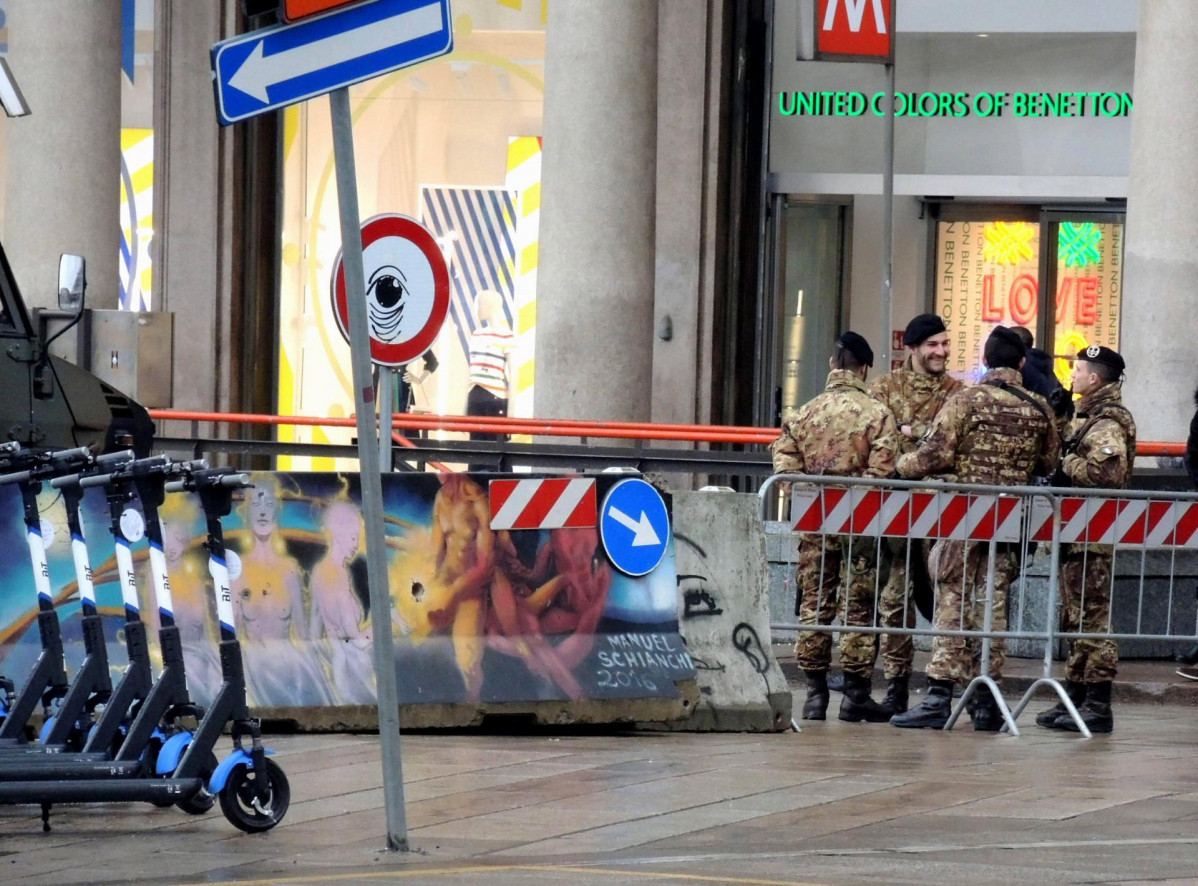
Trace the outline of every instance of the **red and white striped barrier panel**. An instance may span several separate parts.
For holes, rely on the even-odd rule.
[[[1020,540],[1023,512],[1020,497],[956,492],[932,492],[854,488],[812,488],[792,487],[791,510],[795,531],[831,535],[850,535],[1014,542]]]
[[[1103,544],[1142,547],[1171,547],[1198,548],[1198,503],[1066,497],[1061,499],[1061,541],[1067,543]],[[1031,510],[1031,539],[1040,542],[1052,542],[1052,505],[1048,499],[1034,498]]]
[[[490,526],[491,530],[578,528],[596,527],[597,523],[597,504],[595,480],[578,478],[491,480],[489,484]]]

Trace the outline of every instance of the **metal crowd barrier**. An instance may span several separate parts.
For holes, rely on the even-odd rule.
[[[993,694],[1008,731],[1018,736],[1017,718],[1039,689],[1053,689],[1083,736],[1091,736],[1060,682],[1052,676],[1053,652],[1059,642],[1107,638],[1117,641],[1192,641],[1198,638],[1198,617],[1193,589],[1184,594],[1178,582],[1184,568],[1198,564],[1198,493],[1065,489],[1035,486],[1008,487],[951,483],[777,474],[766,480],[758,494],[763,522],[777,508],[775,484],[788,483],[792,532],[820,542],[818,612],[833,604],[841,624],[777,623],[771,630],[826,633],[849,631],[862,634],[967,638],[975,648],[975,673],[954,707],[946,728],[950,730],[976,691]],[[974,598],[975,613],[966,613],[963,599],[955,628],[918,627],[908,617],[901,624],[883,625],[879,611],[885,582],[897,563],[903,565],[902,612],[913,612],[912,559],[932,556],[923,548],[929,543],[942,556],[960,547],[962,576],[985,548],[985,595]],[[1093,605],[1096,590],[1085,585],[1087,559],[1109,553],[1111,557],[1105,630],[1089,630],[1061,628],[1060,619],[1062,559],[1082,561],[1079,612],[1085,613],[1088,590]],[[846,574],[837,575],[825,599],[825,539],[835,538],[849,561],[854,543],[874,557],[873,615],[870,623],[846,623],[844,601]],[[1037,641],[1043,644],[1043,673],[1011,708],[990,675],[994,641]],[[1015,555],[1019,567],[1006,593],[995,585],[997,557]],[[953,563],[929,562],[933,614],[941,601],[940,574]],[[1045,592],[1041,607],[1035,599],[1037,589]],[[976,624],[978,603],[982,607],[980,627]],[[1008,611],[1015,613],[1015,623],[1007,622]]]

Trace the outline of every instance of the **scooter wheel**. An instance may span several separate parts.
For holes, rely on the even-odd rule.
[[[216,769],[218,764],[215,754],[210,753],[208,759],[202,767],[200,773],[205,785],[194,795],[190,798],[177,803],[178,808],[186,813],[193,815],[200,815],[205,814],[212,809],[216,802],[216,796],[208,791],[206,786],[208,781]]]
[[[256,798],[256,787],[259,774],[240,764],[233,768],[225,785],[219,793],[219,798],[222,812],[231,824],[248,834],[266,831],[277,825],[284,817],[289,806],[290,796],[289,783],[282,769],[269,757],[265,761],[265,774],[268,784],[265,802],[259,803]]]

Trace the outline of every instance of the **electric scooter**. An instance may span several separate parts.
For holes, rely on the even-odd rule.
[[[206,462],[173,463],[165,457],[154,457],[128,463],[107,474],[84,476],[77,480],[80,489],[106,485],[119,574],[122,584],[127,623],[135,622],[142,634],[140,656],[146,659],[134,674],[141,703],[131,701],[135,714],[129,724],[130,707],[122,697],[109,706],[82,754],[62,754],[42,760],[0,758],[0,780],[45,780],[104,777],[115,774],[115,763],[122,763],[132,776],[144,771],[159,775],[171,774],[191,740],[191,732],[176,725],[185,715],[201,719],[204,710],[192,702],[188,692],[181,640],[175,623],[158,513],[164,498],[166,480],[189,470],[206,467]],[[148,656],[144,654],[144,627],[140,619],[130,543],[141,539],[143,531],[148,541],[151,568],[159,612],[159,641],[164,667],[151,687]],[[204,814],[216,800],[205,792],[183,800],[160,798],[161,806],[176,803],[187,813]],[[210,754],[199,773],[206,778],[217,768],[215,756]],[[135,491],[141,502],[143,516],[127,507]]]
[[[72,679],[55,715],[45,719],[38,743],[3,749],[11,753],[28,754],[59,753],[66,750],[80,750],[94,711],[109,701],[112,694],[112,684],[107,651],[103,633],[103,621],[98,612],[89,558],[80,518],[80,506],[84,492],[78,483],[79,474],[52,478],[49,485],[60,490],[64,499],[82,611],[81,627],[85,651],[85,658]],[[97,456],[87,469],[103,469],[129,462],[133,457],[131,450]]]
[[[206,794],[219,796],[222,813],[236,827],[247,832],[261,832],[275,827],[287,813],[290,796],[289,783],[281,767],[267,757],[268,750],[262,745],[259,721],[249,716],[241,650],[234,631],[232,599],[220,519],[230,513],[233,491],[249,485],[247,476],[223,469],[193,471],[186,479],[170,483],[170,488],[198,492],[206,515],[210,572],[213,579],[221,635],[220,652],[223,681],[220,690],[200,722],[177,767],[169,777],[159,777],[147,771],[142,761],[119,759],[97,766],[86,775],[42,781],[0,781],[0,804],[41,804],[43,828],[48,831],[51,804],[133,801],[182,803],[197,801]],[[234,750],[214,770],[209,780],[202,775],[226,723],[230,721]]]
[[[69,690],[59,621],[55,610],[37,503],[43,480],[78,470],[91,459],[90,449],[84,447],[54,452],[8,449],[1,454],[8,472],[0,476],[0,486],[16,482],[20,488],[38,606],[38,624],[42,650],[20,692],[14,699],[0,728],[0,747],[21,745],[26,742],[29,722],[40,701],[46,719],[53,715],[53,703],[63,698]]]

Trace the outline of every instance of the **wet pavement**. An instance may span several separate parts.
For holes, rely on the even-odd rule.
[[[884,724],[806,723],[802,734],[547,733],[508,735],[463,732],[405,735],[402,746],[410,853],[383,853],[385,827],[377,735],[281,735],[269,739],[292,784],[292,806],[283,824],[268,834],[248,836],[234,830],[216,810],[201,818],[145,806],[58,807],[50,834],[42,834],[37,808],[0,808],[0,881],[6,884],[159,883],[284,883],[575,884],[707,883],[740,884],[857,883],[1194,883],[1198,877],[1198,712],[1184,705],[1143,703],[1118,705],[1115,734],[1089,740],[1036,728],[1030,716],[1049,702],[1033,702],[1018,737],[973,733],[967,722],[952,733],[899,730]]]

